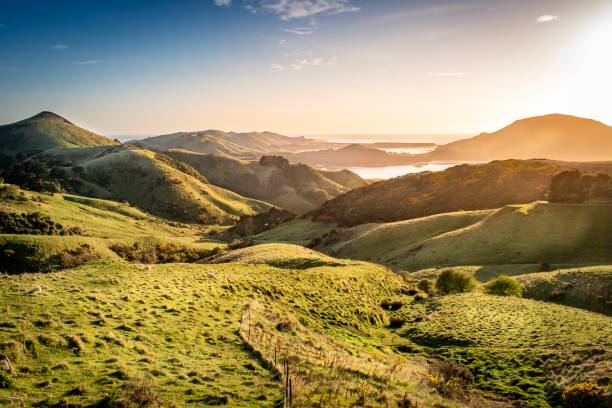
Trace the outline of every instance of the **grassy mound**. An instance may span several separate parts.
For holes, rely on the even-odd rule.
[[[266,264],[277,267],[295,269],[304,269],[319,266],[336,266],[343,265],[343,262],[315,251],[297,245],[285,244],[263,244],[250,247],[234,250],[213,259],[212,262],[217,263],[236,262],[248,264]]]
[[[607,386],[610,382],[612,325],[608,316],[553,304],[520,298],[495,296],[476,293],[468,293],[426,299],[394,312],[394,318],[405,322],[397,332],[429,353],[460,361],[472,371],[480,388],[501,394],[511,399],[521,400],[528,406],[548,406],[548,402],[559,401],[561,390],[571,383],[594,382]]]
[[[612,315],[612,266],[598,266],[594,267],[583,267],[524,275],[517,277],[523,285],[523,292],[525,297],[553,302],[603,313],[609,316]]]

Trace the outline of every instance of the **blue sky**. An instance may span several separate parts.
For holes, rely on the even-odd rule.
[[[612,13],[610,1],[598,0],[475,0],[471,1],[427,0],[187,0],[176,1],[92,0],[1,0],[0,27],[0,123],[12,122],[48,109],[104,134],[150,134],[210,128],[229,130],[273,130],[292,134],[361,133],[475,133],[496,128],[520,117],[555,112],[589,116],[612,124],[612,105],[606,102],[610,96],[609,61],[604,45],[612,43]]]

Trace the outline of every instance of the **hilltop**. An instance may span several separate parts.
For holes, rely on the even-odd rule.
[[[542,158],[570,161],[595,161],[610,160],[610,153],[612,149],[612,128],[598,121],[567,115],[552,114],[518,120],[506,127],[492,133],[484,133],[468,139],[464,139],[437,147],[432,153],[422,155],[423,159],[432,160],[466,160],[485,161],[497,159],[519,159]]]
[[[309,214],[315,221],[351,226],[373,222],[391,222],[462,210],[494,209],[508,204],[525,203],[546,199],[552,177],[563,169],[582,168],[583,163],[574,163],[552,162],[544,160],[507,160],[475,165],[459,165],[440,172],[426,172],[406,175],[393,179],[381,181],[353,190],[327,202]],[[596,170],[612,172],[612,163],[602,164]],[[586,168],[592,169],[590,162],[585,164]]]
[[[305,165],[290,164],[286,159],[276,156],[264,156],[258,161],[247,161],[213,155],[206,155],[187,151],[169,150],[166,154],[191,166],[213,184],[235,192],[243,196],[259,199],[299,214],[315,209],[326,201],[350,190],[367,184],[362,178],[347,170],[334,172],[330,171],[320,171]]]
[[[0,154],[11,156],[21,153],[28,155],[49,149],[56,148],[85,147],[93,146],[116,145],[120,143],[79,127],[62,117],[54,113],[45,111],[27,119],[14,123],[0,126]]]

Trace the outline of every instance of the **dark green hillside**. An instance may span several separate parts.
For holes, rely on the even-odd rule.
[[[434,214],[464,210],[475,210],[497,208],[510,204],[531,202],[546,199],[552,177],[563,169],[580,168],[582,163],[549,162],[545,160],[507,160],[475,165],[459,165],[440,172],[427,172],[407,175],[393,179],[378,182],[351,191],[323,204],[320,208],[311,213],[312,218],[317,221],[351,226],[373,222],[389,222],[416,218]],[[608,165],[608,172],[612,168]]]

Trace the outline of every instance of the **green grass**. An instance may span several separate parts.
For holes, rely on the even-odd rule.
[[[121,396],[127,380],[150,374],[161,399],[179,406],[225,401],[230,406],[272,406],[280,401],[283,391],[271,362],[273,345],[277,345],[278,360],[290,355],[295,372],[295,398],[310,407],[314,401],[327,398],[352,404],[363,396],[368,406],[384,406],[408,392],[428,407],[441,399],[418,385],[426,371],[426,363],[418,357],[402,356],[377,340],[386,336],[386,313],[379,307],[380,301],[401,291],[402,281],[382,267],[363,263],[356,266],[319,267],[302,270],[281,269],[263,265],[228,264],[212,265],[177,264],[155,265],[150,272],[134,266],[105,261],[51,274],[26,274],[0,279],[0,353],[9,357],[14,368],[14,387],[0,390],[0,401],[20,400],[27,404],[44,401],[49,405],[61,401],[79,406],[96,403],[106,395]],[[263,309],[276,311],[272,318],[252,304],[252,314],[245,315],[244,308],[256,298]],[[277,323],[286,319],[293,322],[290,331],[278,331]],[[335,384],[343,384],[338,396],[329,395]],[[42,294],[28,294],[33,287],[42,287]],[[72,391],[77,388],[83,390],[81,396]]]

